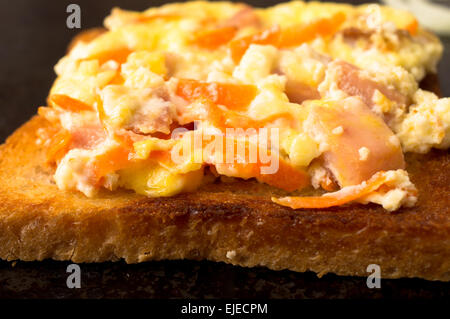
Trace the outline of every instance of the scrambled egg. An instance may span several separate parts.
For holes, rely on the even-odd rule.
[[[432,147],[446,149],[450,147],[450,98],[445,98],[439,99],[434,93],[425,91],[419,89],[413,96],[413,103],[410,107],[409,111],[394,129],[401,141],[404,151],[410,152],[425,153],[429,151]]]
[[[432,93],[418,89],[418,82],[428,73],[436,72],[436,66],[442,54],[442,46],[437,38],[417,25],[416,19],[409,13],[375,5],[360,6],[294,1],[263,9],[254,9],[242,4],[198,1],[194,2],[170,4],[139,13],[115,9],[105,21],[106,31],[91,41],[78,41],[68,55],[62,58],[54,68],[58,76],[50,92],[50,96],[64,95],[92,107],[91,111],[76,113],[57,103],[50,103],[59,113],[51,113],[63,128],[73,134],[83,130],[88,122],[104,128],[107,132],[103,140],[94,146],[78,145],[59,159],[55,179],[61,189],[78,190],[93,197],[101,186],[110,189],[124,187],[149,196],[169,196],[182,192],[195,190],[204,180],[205,164],[214,166],[214,162],[196,163],[192,157],[183,163],[169,164],[152,155],[170,151],[174,146],[183,144],[186,138],[168,139],[175,126],[185,126],[192,122],[191,113],[194,120],[201,120],[203,130],[221,131],[204,104],[183,99],[177,90],[183,79],[256,88],[256,93],[247,106],[232,112],[228,120],[245,117],[247,123],[258,123],[262,127],[279,129],[279,155],[284,164],[308,173],[314,187],[326,185],[344,188],[348,186],[330,173],[336,168],[328,165],[340,154],[334,154],[329,141],[340,141],[350,148],[348,140],[351,127],[335,118],[328,119],[337,124],[328,130],[309,124],[311,107],[321,105],[331,112],[345,112],[348,103],[370,108],[374,115],[361,111],[361,118],[376,129],[381,125],[391,149],[403,148],[403,152],[427,152],[433,147],[446,149],[450,146],[450,98],[440,99]],[[414,203],[416,192],[401,164],[391,170],[387,191],[374,192],[359,201],[379,203],[389,210]],[[116,166],[93,183],[88,171],[102,155],[110,152],[118,142],[117,136],[128,136],[134,143],[128,158],[130,165]],[[297,26],[317,35],[303,40],[284,34],[293,44],[282,46],[268,39],[277,30],[295,32]],[[369,165],[375,148],[370,149],[363,143],[350,152],[363,165]],[[236,60],[231,51],[230,41],[248,38],[260,34],[243,49],[241,58]],[[337,26],[327,25],[342,13],[345,18]],[[268,179],[245,172],[242,177],[252,176],[263,182]],[[216,90],[209,98],[221,99]],[[223,111],[232,107],[218,104]],[[373,172],[364,166],[360,172]],[[352,179],[364,178],[362,173]],[[378,124],[381,117],[386,124]],[[356,96],[358,101],[348,99]],[[381,162],[390,160],[382,157]]]

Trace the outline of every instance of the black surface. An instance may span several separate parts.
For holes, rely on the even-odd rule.
[[[382,280],[382,289],[367,289],[365,278],[352,278],[327,275],[320,279],[311,273],[302,274],[286,271],[276,272],[261,268],[249,269],[211,262],[176,261],[154,262],[128,266],[124,262],[82,265],[82,289],[70,289],[66,288],[66,268],[69,263],[46,261],[29,263],[21,262],[14,266],[10,263],[0,261],[0,298],[131,298],[135,297],[154,298],[431,298],[450,298],[449,284],[416,279]],[[76,1],[44,0],[0,0],[0,138],[1,142],[19,126],[35,114],[38,106],[43,105],[51,84],[55,77],[52,68],[65,51],[70,40],[79,30],[66,29],[67,5],[74,2],[82,7],[82,29],[99,26],[112,7],[119,6],[125,9],[141,10],[167,2],[161,1],[130,0],[126,1],[110,0],[96,1],[80,0]],[[444,96],[450,96],[450,38],[443,39],[447,49],[441,63],[439,72]],[[278,1],[247,1],[257,6],[272,5]]]
[[[200,298],[241,298],[319,299],[323,298],[338,299],[348,298],[355,299],[368,298],[379,299],[383,298],[406,299],[426,299],[441,300],[449,298],[449,283],[427,281],[419,279],[382,280],[380,289],[368,289],[365,277],[343,277],[330,274],[319,279],[313,272],[297,273],[289,271],[272,271],[265,268],[242,268],[222,263],[187,261],[174,261],[152,262],[129,265],[124,263],[80,264],[81,272],[81,289],[67,289],[66,282],[69,273],[65,272],[70,262],[44,261],[46,262],[19,262],[15,265],[5,262],[0,262],[0,299],[5,298],[181,298],[185,299]]]

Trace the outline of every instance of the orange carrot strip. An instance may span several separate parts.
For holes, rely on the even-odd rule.
[[[134,152],[133,145],[133,136],[125,134],[115,136],[116,139],[120,144],[97,156],[95,158],[91,164],[91,171],[88,178],[94,185],[98,185],[103,177],[110,173],[126,168],[135,161],[129,156]],[[172,163],[170,151],[161,151],[157,150],[151,152],[151,158],[160,162],[168,165]]]
[[[167,167],[173,166],[174,164],[174,162],[172,160],[171,153],[170,151],[162,150],[155,150],[151,151],[149,158],[153,159],[151,160],[156,160],[157,162],[166,166]]]
[[[237,28],[233,26],[224,26],[222,27],[218,27],[213,29],[201,31],[196,34],[192,42],[193,43],[203,48],[210,49],[216,49],[232,40],[235,35],[237,31]]]
[[[110,149],[104,153],[97,156],[95,158],[91,164],[92,166],[92,172],[88,178],[93,184],[97,184],[100,182],[101,178],[108,174],[116,171],[126,167],[130,162],[129,157],[131,150],[127,147],[123,145],[119,145]]]
[[[228,167],[233,174],[227,174],[224,176],[228,176],[247,179],[252,177],[257,179],[258,181],[284,190],[291,191],[299,190],[309,185],[309,176],[305,171],[294,168],[283,160],[279,158],[279,168],[274,174],[261,174],[261,163],[225,163],[217,164],[218,167]]]
[[[275,187],[280,188],[287,191],[292,191],[299,190],[304,188],[310,184],[310,180],[309,176],[306,171],[293,167],[284,161],[283,159],[279,158],[279,168],[276,173],[272,174],[263,174],[259,173],[255,178],[259,181]]]
[[[67,111],[73,112],[88,111],[92,110],[91,106],[79,100],[73,98],[69,96],[62,94],[52,94],[49,98],[49,102],[52,106],[56,105],[63,109]]]
[[[245,140],[245,154],[239,154],[235,151],[232,163],[221,162],[217,163],[214,162],[217,155],[207,156],[212,161],[208,163],[214,166],[215,170],[220,173],[226,173],[222,175],[247,179],[250,178],[254,178],[263,183],[283,189],[287,191],[292,191],[302,189],[310,184],[310,178],[306,171],[294,167],[288,163],[282,158],[278,156],[278,168],[274,173],[264,174],[261,172],[261,168],[268,165],[268,163],[262,163],[260,155],[259,145],[255,145],[257,154],[256,162],[250,162],[250,143]],[[224,143],[222,150],[214,150],[214,152],[222,152],[222,157],[225,162],[227,149],[227,143]],[[238,141],[232,137],[226,137],[233,140],[235,150],[238,150]],[[244,161],[244,163],[238,162],[238,158]],[[245,159],[241,156],[245,155]]]
[[[94,104],[97,111],[99,121],[103,128],[106,134],[109,132],[106,123],[107,118],[106,113],[103,106],[103,102],[100,95],[96,95],[95,102],[95,104]]]
[[[51,138],[50,144],[47,150],[46,157],[46,162],[51,163],[55,162],[59,160],[69,151],[72,141],[72,137],[70,133],[66,130],[61,130]]]
[[[411,23],[410,23],[404,28],[411,34],[409,35],[415,36],[417,34],[419,25],[418,20],[414,18]]]
[[[100,65],[110,60],[113,60],[120,64],[125,63],[128,57],[128,55],[132,53],[133,51],[127,48],[117,48],[119,49],[115,49],[103,51],[96,53],[83,60],[87,60],[96,59],[98,60]]]
[[[280,35],[280,29],[278,25],[273,27],[262,31],[252,35],[247,36],[233,40],[229,44],[229,50],[231,57],[237,65],[246,51],[251,44],[270,44],[274,45],[278,43]]]
[[[345,13],[339,12],[329,18],[322,18],[305,25],[297,25],[291,26],[283,30],[281,33],[278,45],[278,47],[283,48],[288,47],[297,46],[303,43],[313,40],[317,37],[323,37],[332,35],[336,33],[346,18]]]
[[[271,198],[275,203],[295,209],[325,208],[342,205],[361,198],[376,190],[386,182],[386,176],[384,172],[380,171],[372,176],[369,180],[358,185],[346,187],[336,192],[324,194],[324,195],[316,197],[297,197]]]
[[[262,120],[255,120],[245,115],[232,111],[226,111],[220,110],[217,106],[213,106],[212,111],[208,119],[212,122],[213,125],[223,131],[227,128],[241,128],[245,129],[250,128],[259,128],[263,127],[277,119],[284,118],[292,119],[292,114],[287,112],[278,114],[274,114]]]
[[[117,71],[115,75],[108,83],[110,85],[122,85],[125,81],[120,72],[121,71]]]
[[[322,18],[305,25],[295,25],[282,30],[277,26],[271,28],[258,33],[233,40],[229,44],[229,49],[231,57],[235,63],[239,63],[239,62],[246,51],[251,44],[269,44],[281,48],[297,46],[303,43],[308,42],[320,36],[330,36],[337,32],[346,18],[345,13],[339,12],[328,18]]]
[[[199,98],[204,97],[217,104],[223,105],[232,110],[241,111],[247,107],[257,94],[257,88],[253,85],[249,85],[225,83],[219,83],[215,82],[211,83],[185,79],[181,79],[179,82],[176,93],[181,97],[191,102]]]
[[[245,129],[250,128],[260,128],[280,118],[291,119],[293,118],[291,114],[287,112],[278,114],[274,114],[262,120],[255,120],[241,113],[231,110],[224,110],[207,98],[201,97],[198,99],[204,107],[204,111],[200,112],[191,106],[187,106],[182,115],[183,121],[184,123],[188,123],[196,121],[207,120],[214,126],[224,131],[228,128],[241,128]]]
[[[182,18],[182,16],[174,14],[153,14],[151,15],[141,15],[138,17],[132,20],[131,19],[131,23],[146,23],[151,22],[157,19],[174,20]]]

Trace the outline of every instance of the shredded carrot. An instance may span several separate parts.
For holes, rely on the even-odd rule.
[[[69,131],[63,129],[51,137],[50,143],[47,150],[46,157],[46,163],[52,163],[57,161],[64,157],[65,154],[69,151],[72,141],[72,137]]]
[[[296,46],[309,41],[313,40],[317,37],[323,37],[332,35],[336,33],[346,18],[345,13],[339,12],[328,18],[322,18],[305,25],[294,25],[282,30],[278,44],[278,48],[282,48]]]
[[[210,49],[216,49],[232,40],[235,35],[237,31],[237,28],[233,26],[223,26],[212,29],[206,30],[198,32],[195,36],[192,42],[193,43],[203,48]]]
[[[174,162],[172,160],[170,151],[162,150],[152,150],[149,157],[150,158],[153,160],[156,160],[158,163],[163,164],[167,166],[171,166]]]
[[[125,135],[116,135],[115,137],[119,144],[100,155],[96,156],[91,164],[91,171],[88,178],[94,185],[98,185],[106,175],[128,167],[136,161],[131,157],[134,151],[132,133],[129,133],[132,135],[123,134]],[[170,165],[173,163],[170,151],[154,150],[151,153],[150,158],[166,165]]]
[[[105,121],[106,123],[106,114],[103,106],[103,102],[100,95],[97,95],[95,99],[95,104],[94,104],[97,111],[98,117],[98,118],[105,132],[109,132],[108,131]]]
[[[419,25],[418,20],[414,18],[405,28],[410,34],[410,35],[415,36],[417,34]]]
[[[277,155],[278,166],[273,173],[262,174],[261,168],[269,166],[271,163],[263,163],[261,159],[259,145],[255,145],[256,157],[254,163],[250,159],[250,145],[249,141],[245,141],[244,150],[245,148],[245,154],[238,154],[234,151],[234,157],[232,162],[228,164],[226,156],[227,154],[226,144],[229,142],[223,144],[223,150],[214,150],[214,152],[221,151],[223,155],[223,162],[219,163],[214,162],[216,155],[206,156],[212,160],[209,164],[212,164],[216,171],[218,170],[223,172],[224,168],[229,174],[225,175],[246,179],[251,178],[255,178],[259,181],[275,187],[283,189],[287,191],[292,191],[302,189],[310,184],[309,176],[306,171],[298,168],[295,168],[284,160],[284,159]],[[232,137],[227,137],[227,139],[233,139],[234,147],[236,151],[238,148],[238,143],[244,143]],[[271,156],[270,149],[266,151],[268,156]],[[241,155],[245,155],[244,159]]]
[[[128,131],[124,130],[113,133],[113,138],[118,144],[102,154],[96,156],[91,164],[91,172],[88,178],[93,184],[98,184],[105,175],[127,167],[134,162],[132,155],[134,152],[134,143],[142,139],[141,135]],[[159,161],[167,163],[170,162],[170,152],[166,151],[152,151],[152,158],[156,159]]]
[[[221,108],[216,104],[210,100],[204,97],[201,97],[196,100],[201,103],[205,110],[199,113],[195,108],[196,106],[192,104],[186,107],[182,114],[184,122],[188,123],[201,120],[207,120],[215,127],[223,131],[227,128],[241,128],[245,129],[250,128],[260,128],[278,119],[288,119],[292,121],[293,115],[287,112],[272,115],[262,120],[255,120],[244,114],[231,110],[225,110]]]
[[[91,106],[79,100],[73,98],[69,96],[62,94],[52,94],[49,98],[49,104],[53,106],[56,105],[63,109],[67,111],[73,112],[88,111],[92,110]]]
[[[259,32],[258,33],[233,40],[229,44],[229,50],[231,57],[235,63],[239,63],[239,62],[246,51],[251,44],[273,44],[271,45],[277,44],[280,36],[280,29],[278,25],[273,27]]]
[[[232,165],[233,169],[239,174],[235,177],[249,178],[253,177],[262,182],[274,186],[290,191],[300,189],[309,184],[309,177],[307,173],[302,170],[294,168],[280,157],[278,157],[279,166],[275,173],[271,174],[262,174],[261,169],[262,166],[269,166],[258,159],[256,163],[251,163],[248,161],[243,163],[221,164],[219,165]],[[114,136],[119,145],[95,157],[91,163],[91,169],[88,178],[93,184],[97,185],[101,182],[102,178],[108,174],[127,167],[133,161],[130,156],[133,151],[134,136],[132,132],[116,132]],[[225,111],[221,110],[216,104],[204,98],[208,117],[217,127],[223,128],[232,122],[231,127],[260,127],[264,125],[264,121],[257,121],[250,119],[243,115],[231,110]],[[150,157],[168,165],[172,163],[169,151],[153,151]],[[103,120],[104,116],[101,100],[98,97],[97,106],[100,119]],[[249,154],[248,147],[246,143],[247,150],[246,154]],[[219,150],[225,152],[222,154],[226,155],[225,150]],[[258,149],[258,158],[260,153]]]
[[[114,77],[110,80],[108,84],[111,85],[122,85],[125,81],[120,72],[121,71],[117,71]]]
[[[381,171],[372,176],[369,180],[354,186],[348,186],[338,191],[332,193],[328,193],[318,197],[297,197],[271,198],[275,203],[295,209],[327,208],[335,206],[339,206],[361,198],[378,189],[386,182],[386,176],[385,172]]]
[[[211,83],[187,79],[181,79],[178,84],[176,93],[181,97],[191,102],[202,97],[206,98],[217,104],[226,106],[230,110],[242,111],[247,107],[257,94],[257,88],[253,85],[238,84],[213,82]]]
[[[150,15],[141,15],[130,22],[135,23],[146,23],[151,22],[157,19],[174,20],[179,19],[182,17],[180,15],[170,14],[154,14]]]
[[[217,106],[213,106],[212,109],[217,109],[214,111],[212,111],[208,119],[212,122],[213,125],[223,131],[227,128],[241,128],[245,129],[250,128],[261,128],[274,121],[281,118],[288,119],[292,119],[292,114],[286,112],[284,113],[274,114],[262,120],[255,120],[245,115],[230,110],[224,111],[217,108]]]
[[[274,174],[262,174],[261,171],[262,163],[235,163],[231,164],[227,163],[217,164],[231,168],[235,174],[231,175],[226,174],[228,176],[247,179],[248,178],[255,178],[260,182],[285,190],[290,191],[300,190],[309,185],[309,176],[305,171],[294,168],[283,160],[279,159],[279,168]]]
[[[125,63],[128,57],[128,55],[132,53],[133,51],[127,48],[119,48],[117,49],[102,51],[94,54],[83,60],[87,60],[96,59],[98,60],[100,65],[110,60],[116,61],[116,62],[120,64]]]
[[[280,158],[279,161],[279,167],[276,173],[272,174],[260,174],[256,176],[256,179],[262,182],[275,187],[280,188],[287,191],[292,191],[299,190],[304,188],[310,184],[310,180],[309,176],[306,171],[293,167]]]
[[[118,145],[101,154],[96,156],[91,164],[92,166],[92,170],[90,176],[87,178],[94,184],[98,184],[102,178],[108,174],[124,168],[130,163],[129,157],[131,150],[125,145]]]
[[[297,46],[303,43],[308,42],[318,37],[330,36],[336,33],[346,18],[345,13],[339,12],[328,18],[322,18],[308,24],[291,26],[281,30],[277,25],[271,28],[258,33],[233,40],[229,44],[229,49],[231,57],[235,63],[239,63],[239,62],[246,51],[251,44],[268,44],[273,45],[279,48],[283,48]]]

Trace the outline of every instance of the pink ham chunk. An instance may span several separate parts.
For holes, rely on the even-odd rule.
[[[231,17],[225,21],[223,25],[225,26],[229,26],[239,28],[248,27],[250,26],[259,27],[261,26],[261,22],[259,18],[252,7],[245,5],[245,6]]]
[[[317,79],[311,83],[307,83],[304,81],[305,75],[298,77],[298,74],[294,73],[291,68],[291,64],[302,64],[304,69],[307,74],[306,77],[310,77],[315,78],[317,73],[317,67],[310,68],[311,60],[315,64],[321,64],[324,66],[331,62],[331,58],[325,55],[319,53],[309,47],[303,47],[302,51],[294,54],[295,55],[289,54],[283,57],[283,52],[276,68],[275,69],[275,73],[286,77],[285,92],[290,102],[300,104],[308,100],[320,99],[321,97],[318,89],[318,85],[323,79]],[[312,83],[317,82],[316,85]],[[293,61],[290,59],[296,59]]]
[[[389,99],[401,105],[408,105],[409,101],[408,97],[391,88],[389,88],[370,79],[362,75],[360,69],[353,65],[341,60],[337,60],[329,65],[329,68],[335,68],[338,73],[337,86],[344,92],[351,96],[359,96],[368,106],[373,107],[374,103],[372,98],[376,90],[380,91],[384,95]]]
[[[402,150],[397,138],[381,118],[373,113],[359,98],[351,97],[338,102],[334,101],[313,105],[305,127],[312,136],[316,136],[328,145],[327,149],[323,154],[323,165],[330,170],[341,187],[358,184],[369,179],[377,172],[383,170],[401,169],[405,167]]]
[[[138,134],[150,134],[160,132],[160,133],[169,134],[171,130],[171,126],[173,119],[172,103],[159,97],[151,97],[142,104],[134,113],[130,122],[127,127],[129,129]]]
[[[290,102],[300,104],[307,100],[320,99],[320,94],[318,90],[314,87],[308,85],[302,82],[287,78],[286,87],[285,92]]]
[[[72,147],[75,148],[87,149],[91,149],[95,148],[98,144],[102,143],[106,138],[106,134],[104,128],[99,124],[91,124],[93,125],[88,125],[80,127],[72,128],[71,132],[72,138]]]

